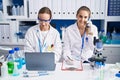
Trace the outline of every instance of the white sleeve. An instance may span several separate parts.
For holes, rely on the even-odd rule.
[[[65,59],[66,59],[68,55],[71,59],[72,58],[71,55],[71,48],[70,47],[71,43],[69,39],[69,35],[70,37],[69,32],[69,31],[66,30],[64,37],[63,46],[63,55]]]
[[[31,45],[33,44],[32,41],[33,43],[31,31],[29,29],[26,33],[25,37],[25,41],[24,50],[26,52],[34,52],[33,46]]]
[[[98,38],[98,34],[97,27],[94,25],[90,26],[92,27],[91,32],[92,30],[93,35],[89,35],[87,36],[88,38],[88,43],[89,49],[85,49],[85,50],[81,56],[83,60],[89,61],[88,60],[88,58],[92,57],[94,49],[95,45],[94,47],[93,40],[94,42],[94,38],[95,36],[97,40]]]
[[[57,31],[56,39],[54,45],[55,43],[54,48],[53,52],[55,53],[55,61],[59,61],[62,51],[62,45],[60,37],[60,35]]]

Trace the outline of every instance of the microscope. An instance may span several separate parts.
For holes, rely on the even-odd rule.
[[[103,65],[105,65],[106,57],[102,55],[103,45],[102,41],[100,39],[96,39],[96,37],[94,37],[94,42],[93,42],[95,46],[94,50],[93,54],[94,53],[92,57],[88,59],[90,62],[91,67],[92,65],[92,68],[98,68]]]

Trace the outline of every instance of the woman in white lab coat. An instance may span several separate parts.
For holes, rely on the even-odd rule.
[[[24,48],[25,52],[54,52],[55,54],[55,60],[58,61],[60,57],[62,49],[61,41],[60,36],[58,31],[50,25],[50,23],[52,15],[51,11],[48,7],[44,7],[40,9],[38,15],[39,24],[32,27],[28,29],[27,33],[26,31],[25,40],[25,46]]]
[[[98,34],[97,27],[90,22],[89,20],[91,12],[89,8],[85,6],[83,6],[79,8],[76,15],[77,20],[76,23],[73,24],[66,28],[66,30],[64,38],[64,45],[63,49],[64,55],[65,60],[69,61],[76,60],[88,61],[88,57],[89,59],[93,54],[94,49],[94,45],[93,43],[94,37],[98,38]],[[88,26],[90,27],[87,27]]]

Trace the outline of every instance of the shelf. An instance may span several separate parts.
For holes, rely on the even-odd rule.
[[[8,19],[27,19],[27,17],[23,16],[4,16]]]
[[[3,11],[6,19],[18,19],[27,18],[27,0],[3,0]]]
[[[120,47],[120,44],[105,44],[102,46],[107,47]]]
[[[111,22],[120,21],[120,16],[107,16],[105,20],[108,21],[113,21]]]
[[[24,46],[26,44],[22,43],[17,43],[19,42],[15,43],[0,43],[0,46],[8,46],[17,45]]]

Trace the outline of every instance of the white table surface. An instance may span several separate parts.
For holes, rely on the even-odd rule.
[[[0,77],[0,80],[98,80],[100,79],[97,79],[97,75],[99,75],[99,72],[96,72],[96,70],[92,70],[89,64],[85,64],[84,62],[83,67],[83,71],[62,71],[61,68],[61,63],[57,63],[55,71],[50,72],[50,73],[51,74],[42,76],[30,77],[23,77],[23,74],[21,74],[18,76],[8,76]],[[111,65],[112,66],[114,65],[112,64],[107,64],[105,67],[104,79],[102,80],[120,80],[120,78],[118,79],[116,79],[115,75],[114,77],[115,72],[113,69],[113,73],[110,69],[109,71]],[[22,73],[22,70],[21,71]]]

